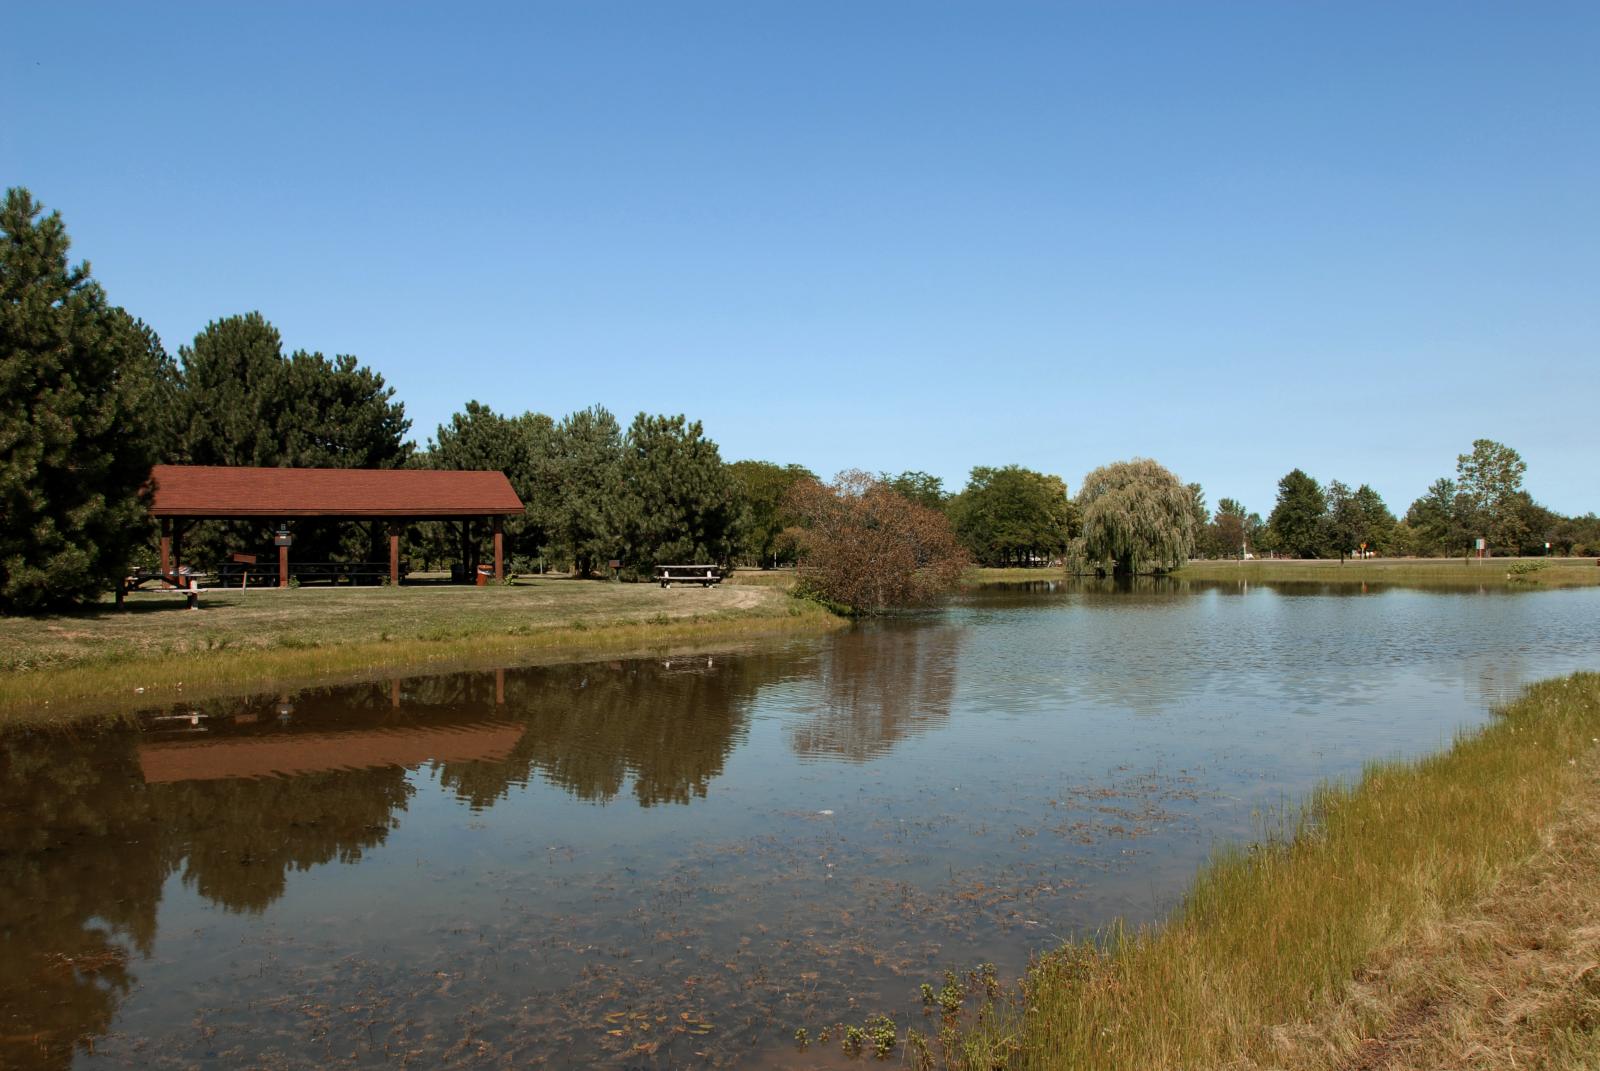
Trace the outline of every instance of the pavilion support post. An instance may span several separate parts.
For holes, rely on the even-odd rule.
[[[289,585],[288,553],[289,549],[287,545],[279,544],[278,549],[278,588],[287,589]]]
[[[390,697],[392,709],[398,710],[401,706],[401,686],[399,678],[393,678],[390,683]]]
[[[497,706],[504,705],[505,701],[505,668],[497,668],[495,671],[495,702]]]
[[[388,530],[389,550],[389,576],[391,586],[398,586],[400,582],[399,567],[399,552],[400,530],[398,525],[391,525]]]
[[[497,515],[492,518],[493,541],[494,553],[494,575],[497,580],[504,580],[503,535],[503,517]]]
[[[160,567],[163,578],[172,575],[172,522],[170,518],[162,518],[160,525]]]
[[[182,521],[174,521],[172,528],[172,538],[171,542],[172,564],[174,572],[181,573],[183,556],[182,546],[183,526]],[[179,587],[187,586],[180,580]]]

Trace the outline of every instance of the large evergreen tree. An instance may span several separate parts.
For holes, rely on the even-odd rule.
[[[404,466],[412,450],[405,437],[411,423],[381,375],[348,354],[329,359],[319,352],[297,351],[285,358],[278,330],[257,311],[211,321],[181,353],[180,393],[184,424],[165,449],[166,460],[205,465],[330,468],[391,468]],[[382,558],[383,525],[373,522],[359,527],[335,521],[302,520],[295,524],[296,556],[301,559]],[[271,522],[207,522],[194,526],[185,534],[186,559],[212,563],[230,551],[261,551],[270,546]]]
[[[540,474],[550,465],[555,425],[545,414],[528,412],[516,417],[506,417],[476,400],[467,402],[464,411],[453,414],[449,424],[440,426],[420,462],[428,467],[452,470],[490,470],[503,471],[526,507],[522,516],[507,520],[505,528],[510,554],[533,557],[541,554],[548,540],[547,523],[548,505]],[[474,549],[483,533],[467,522],[436,522],[440,530],[453,529],[459,541],[472,543],[462,548],[462,561],[474,562]]]
[[[650,416],[640,412],[627,432],[621,469],[625,491],[622,503],[626,555],[630,569],[643,572],[663,563],[726,563],[731,557],[740,514],[735,489],[714,442],[705,437],[700,421],[688,422],[684,416]]]
[[[279,333],[258,311],[214,321],[197,335],[192,345],[181,348],[181,384],[186,420],[182,439],[168,451],[175,459],[194,464],[273,467],[390,468],[403,466],[411,450],[404,437],[411,424],[381,375],[348,354],[329,359],[317,352],[297,351],[285,359]]]
[[[284,447],[279,425],[282,405],[283,358],[280,334],[258,311],[209,322],[189,346],[180,347],[183,407],[186,417],[180,441],[169,445],[168,459],[199,465],[248,466],[275,466],[283,463]]]
[[[86,263],[69,265],[69,238],[58,212],[46,216],[25,188],[8,189],[0,215],[0,609],[32,610],[89,598],[112,587],[126,571],[132,555],[148,530],[142,491],[157,455],[158,406],[165,359],[155,336],[121,309],[110,305]]]
[[[1294,557],[1311,558],[1321,557],[1329,542],[1326,522],[1327,498],[1317,481],[1297,467],[1279,481],[1277,501],[1268,520],[1276,550]]]
[[[541,471],[548,508],[548,530],[554,552],[569,558],[579,575],[590,575],[601,563],[620,553],[622,540],[622,436],[619,424],[609,411],[599,405],[567,415],[554,429],[551,455]]]
[[[330,361],[318,352],[296,351],[280,369],[277,386],[281,443],[278,464],[316,468],[402,468],[412,449],[405,437],[411,423],[381,375],[349,355],[339,355]]]

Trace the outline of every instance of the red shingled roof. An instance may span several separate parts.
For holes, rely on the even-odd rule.
[[[319,469],[157,465],[152,472],[154,499],[151,513],[158,517],[225,518],[302,516],[428,518],[519,514],[525,507],[501,471]]]

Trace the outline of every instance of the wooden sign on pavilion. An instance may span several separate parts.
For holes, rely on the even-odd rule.
[[[253,519],[286,522],[295,518],[388,521],[390,582],[399,583],[399,539],[404,523],[434,520],[465,521],[483,519],[492,523],[495,578],[504,577],[503,518],[523,514],[524,506],[505,475],[498,471],[326,469],[157,465],[152,472],[153,502],[150,513],[161,522],[161,571],[168,577],[177,571],[183,521]],[[278,540],[278,587],[289,586],[289,540]]]

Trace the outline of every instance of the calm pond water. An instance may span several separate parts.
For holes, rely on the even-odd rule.
[[[1030,952],[1122,916],[1146,920],[1168,909],[1214,844],[1251,836],[1258,812],[1297,799],[1320,778],[1352,778],[1368,759],[1436,750],[1534,678],[1599,665],[1600,589],[1527,594],[1149,583],[1126,591],[1095,583],[984,590],[917,618],[741,653],[436,676],[170,708],[145,715],[140,731],[0,737],[0,1065],[22,1067],[614,1066],[825,1066],[840,1060],[837,1044],[798,1051],[792,1033],[883,1011],[924,1029],[917,986],[987,960],[1013,978]]]

